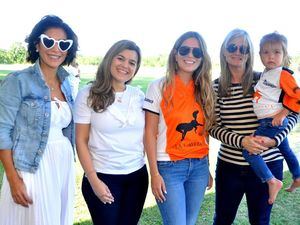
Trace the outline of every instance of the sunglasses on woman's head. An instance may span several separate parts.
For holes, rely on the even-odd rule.
[[[244,55],[248,54],[249,52],[249,47],[243,45],[239,46],[238,46],[234,44],[231,44],[227,46],[226,50],[230,53],[235,53],[238,49],[240,53]]]
[[[203,57],[203,53],[201,49],[199,48],[194,48],[186,46],[181,46],[178,50],[179,55],[183,56],[187,56],[192,50],[192,53],[195,58],[199,58]]]
[[[61,52],[65,52],[69,50],[71,47],[73,43],[73,40],[69,39],[65,40],[56,40],[53,38],[51,38],[44,34],[41,34],[40,36],[40,40],[43,45],[46,49],[50,49],[54,47],[57,42],[58,46],[58,47]]]

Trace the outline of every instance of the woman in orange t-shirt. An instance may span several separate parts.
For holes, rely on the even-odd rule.
[[[211,79],[211,63],[204,40],[197,32],[190,31],[181,35],[175,43],[169,55],[167,72],[165,77],[154,81],[149,85],[143,107],[146,112],[145,145],[150,167],[152,191],[157,201],[163,220],[163,224],[182,225],[192,225],[196,223],[201,204],[206,188],[211,188],[212,184],[212,178],[210,175],[208,163],[208,137],[207,130],[211,127],[214,122],[213,116],[214,104],[214,100]]]

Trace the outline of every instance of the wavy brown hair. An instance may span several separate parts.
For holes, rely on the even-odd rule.
[[[96,79],[92,83],[89,94],[88,101],[89,106],[96,112],[101,112],[105,110],[114,102],[115,98],[115,92],[112,83],[111,66],[113,58],[121,52],[125,50],[131,50],[137,52],[137,61],[136,70],[133,75],[135,76],[139,69],[141,62],[141,53],[140,49],[133,41],[127,40],[122,40],[117,42],[108,50],[98,68],[96,75]],[[125,83],[127,84],[130,83],[132,79],[131,79]]]
[[[206,130],[210,129],[215,122],[214,113],[214,92],[212,87],[211,68],[211,60],[209,55],[208,55],[206,43],[202,37],[199,33],[193,31],[189,31],[181,35],[176,41],[169,55],[166,75],[163,81],[162,90],[162,95],[168,107],[172,108],[172,99],[174,87],[174,77],[178,72],[178,66],[176,60],[176,54],[178,54],[178,50],[181,46],[184,41],[190,38],[194,38],[198,41],[200,48],[203,52],[203,56],[200,64],[198,68],[194,72],[192,76],[194,83],[194,94],[197,102],[202,109],[204,113],[205,122],[205,126]],[[168,87],[172,87],[172,91],[166,91]]]

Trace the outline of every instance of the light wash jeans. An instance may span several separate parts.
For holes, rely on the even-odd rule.
[[[165,182],[167,193],[165,202],[161,203],[157,201],[158,206],[163,219],[164,225],[195,225],[200,209],[200,208],[209,179],[209,173],[208,158],[206,157],[201,159],[187,159],[175,161],[158,161],[158,169]]]

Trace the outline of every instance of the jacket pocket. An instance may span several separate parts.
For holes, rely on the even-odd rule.
[[[29,99],[22,102],[20,112],[24,120],[27,124],[27,126],[32,127],[37,127],[39,122],[42,118],[41,119],[42,111],[42,105],[41,101],[34,99]]]

